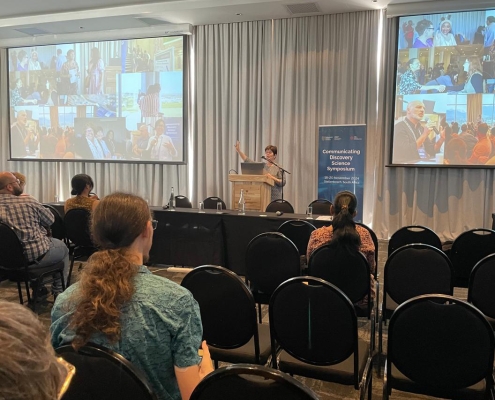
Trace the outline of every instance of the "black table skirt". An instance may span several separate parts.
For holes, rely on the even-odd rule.
[[[237,211],[226,210],[221,214],[217,214],[215,210],[205,210],[205,213],[198,213],[198,209],[185,209],[179,208],[174,211],[164,210],[160,207],[151,207],[155,218],[158,222],[157,228],[154,232],[153,243],[150,253],[150,263],[194,267],[201,265],[210,264],[223,266],[241,275],[245,274],[245,254],[248,243],[258,234],[266,232],[275,231],[285,221],[295,219],[305,219],[306,215],[285,213],[279,217],[274,213],[246,212],[246,215],[238,215]],[[309,221],[318,228],[330,224],[330,222],[313,219]],[[63,216],[63,203],[52,203],[61,212]]]

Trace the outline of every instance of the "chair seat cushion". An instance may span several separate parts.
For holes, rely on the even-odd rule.
[[[212,360],[221,361],[232,363],[249,363],[256,364],[255,353],[254,336],[247,344],[235,349],[223,349],[208,345]],[[269,324],[258,324],[259,343],[260,351],[260,364],[262,365],[266,364],[271,353],[271,345]]]
[[[338,364],[327,366],[315,366],[298,360],[282,350],[279,355],[279,369],[287,373],[294,374],[347,385],[355,385],[356,382],[360,381],[370,353],[370,347],[368,342],[358,338],[358,350],[359,354],[358,359],[359,365],[358,367],[359,377],[354,377],[354,353],[344,361]]]
[[[484,399],[486,398],[486,382],[483,380],[467,388],[452,392],[449,393],[436,391],[432,388],[425,387],[412,381],[404,375],[392,364],[391,369],[391,377],[388,378],[391,383],[390,387],[401,391],[410,392],[444,398],[461,399],[471,400]]]

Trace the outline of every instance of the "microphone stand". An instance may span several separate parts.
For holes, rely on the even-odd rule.
[[[270,161],[263,156],[261,158],[272,164],[277,167],[281,171],[282,175],[282,191],[281,196],[282,194],[282,200],[284,200],[284,173],[286,173],[291,174],[291,173],[283,168],[279,165],[273,161]]]

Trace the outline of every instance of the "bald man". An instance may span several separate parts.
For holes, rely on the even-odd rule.
[[[54,218],[53,214],[35,199],[31,196],[20,196],[22,193],[20,182],[11,172],[0,172],[0,221],[12,227],[22,243],[25,255],[32,268],[49,266],[61,261],[64,261],[64,277],[67,278],[69,269],[69,258],[68,249],[64,243],[60,240],[53,238],[47,236],[47,229],[54,223]],[[60,277],[52,283],[52,293],[55,297],[62,292],[62,287]]]
[[[408,103],[407,107],[406,116],[403,120],[397,123],[394,128],[393,158],[392,162],[395,164],[404,164],[415,163],[420,160],[420,155],[418,150],[422,147],[430,131],[428,127],[422,128],[420,121],[424,118],[425,112],[425,107],[422,101],[415,100]]]

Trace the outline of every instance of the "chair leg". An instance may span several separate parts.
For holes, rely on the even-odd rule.
[[[21,285],[19,281],[17,283],[19,298],[20,303],[21,305],[25,304],[23,302],[23,298],[22,294]]]
[[[257,305],[258,309],[258,313],[259,323],[262,323],[262,314],[261,303],[258,303]]]
[[[31,301],[31,297],[29,287],[29,283],[26,279],[25,284],[27,294],[28,304]]]
[[[214,368],[217,369],[218,369],[219,365],[218,360],[214,360]]]
[[[68,276],[67,278],[66,287],[68,287],[70,286],[72,271],[73,271],[74,259],[74,254],[72,254],[70,267]]]

